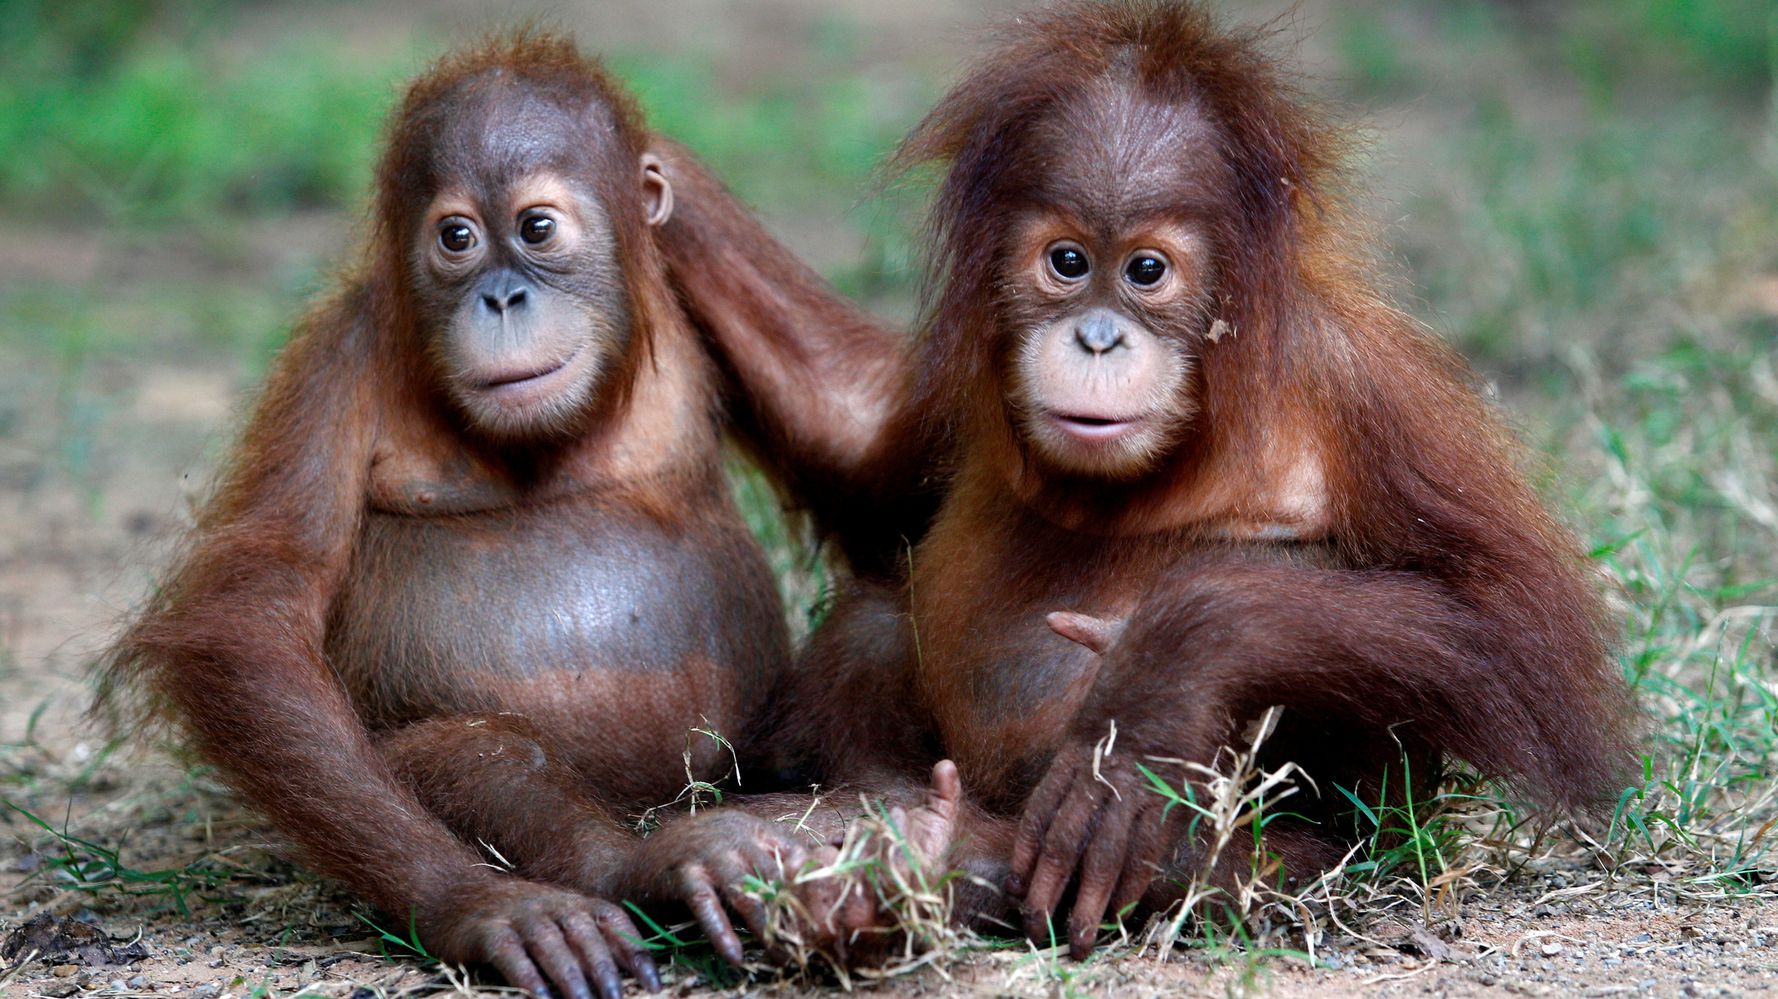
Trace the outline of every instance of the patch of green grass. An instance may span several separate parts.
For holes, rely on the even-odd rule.
[[[1407,244],[1427,300],[1440,315],[1438,325],[1482,359],[1527,366],[1583,342],[1596,343],[1605,361],[1620,368],[1631,350],[1658,348],[1685,335],[1672,321],[1701,296],[1720,294],[1741,268],[1772,260],[1771,252],[1740,240],[1739,229],[1755,218],[1778,219],[1760,199],[1778,195],[1778,185],[1756,168],[1760,131],[1749,123],[1703,107],[1675,111],[1653,123],[1642,117],[1598,114],[1556,136],[1502,102],[1484,104],[1471,129],[1441,151],[1453,190],[1427,189],[1411,206],[1427,222]],[[1446,237],[1436,243],[1420,243],[1442,229]]]
[[[0,799],[0,803],[49,835],[61,850],[44,858],[45,869],[59,886],[91,895],[114,893],[128,897],[154,899],[172,907],[184,918],[191,918],[190,901],[197,898],[209,899],[226,885],[247,873],[208,856],[182,866],[159,869],[139,869],[122,862],[122,844],[115,848],[70,834],[8,799]]]
[[[1460,832],[1447,818],[1446,805],[1465,796],[1453,791],[1436,793],[1430,801],[1414,801],[1410,759],[1404,755],[1401,760],[1402,771],[1397,780],[1400,790],[1391,790],[1391,774],[1385,772],[1375,802],[1367,802],[1346,787],[1336,785],[1333,789],[1355,808],[1360,825],[1362,849],[1360,857],[1344,866],[1346,873],[1381,881],[1406,873],[1410,880],[1423,891],[1432,888],[1435,875],[1443,876],[1449,869],[1447,858],[1455,853]]]
[[[713,945],[692,922],[665,927],[634,902],[626,900],[622,903],[648,935],[636,943],[658,959],[664,957],[668,964],[685,969],[698,977],[702,982],[719,989],[733,989],[745,981],[745,976],[717,954]]]
[[[1710,351],[1686,344],[1634,366],[1619,382],[1595,384],[1587,404],[1603,461],[1599,481],[1579,498],[1610,542],[1600,544],[1599,561],[1619,588],[1626,622],[1624,665],[1650,718],[1642,780],[1627,789],[1614,817],[1609,846],[1620,867],[1661,869],[1692,891],[1734,893],[1778,877],[1778,861],[1769,832],[1778,818],[1778,521],[1778,371],[1778,327],[1744,328],[1751,339],[1741,351]]]
[[[410,912],[406,933],[397,934],[384,927],[368,914],[362,911],[353,913],[355,917],[374,932],[383,957],[388,960],[413,961],[428,968],[437,966],[440,962],[425,946],[418,936],[416,916]]]
[[[355,204],[362,197],[381,119],[392,97],[392,84],[412,67],[401,59],[374,66],[340,52],[332,39],[296,36],[248,60],[231,60],[223,47],[149,37],[136,41],[89,76],[73,77],[32,72],[29,58],[0,73],[0,145],[9,151],[0,162],[0,205],[57,219],[70,206],[96,207],[105,216],[143,225],[182,221],[198,224],[229,214]]]
[[[1397,111],[1385,108],[1376,124],[1387,173],[1371,175],[1385,206],[1398,202],[1407,213],[1391,235],[1432,324],[1481,360],[1554,396],[1568,390],[1549,365],[1576,344],[1594,344],[1613,374],[1634,357],[1666,348],[1687,334],[1681,321],[1688,309],[1727,319],[1739,281],[1778,268],[1778,248],[1768,236],[1778,219],[1778,130],[1773,111],[1773,53],[1778,51],[1778,9],[1765,0],[1595,0],[1559,5],[1430,4],[1416,0],[1340,6],[1335,36],[1342,65],[1332,76],[1361,96],[1409,80],[1391,95],[1420,106],[1449,108],[1453,118],[1435,140],[1390,130]]]

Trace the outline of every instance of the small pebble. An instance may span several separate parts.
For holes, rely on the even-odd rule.
[[[149,983],[145,975],[137,975],[130,978],[126,984],[131,989],[139,990],[144,988]]]
[[[51,970],[54,976],[60,978],[66,978],[71,977],[76,974],[78,970],[78,965],[68,964],[54,966]]]
[[[1544,956],[1553,956],[1562,953],[1563,949],[1563,945],[1559,942],[1555,941],[1550,941],[1543,944],[1541,949]]]

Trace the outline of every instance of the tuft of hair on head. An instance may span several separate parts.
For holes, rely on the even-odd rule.
[[[387,120],[383,154],[376,173],[378,221],[384,232],[393,231],[423,151],[417,137],[440,125],[460,94],[487,81],[504,79],[524,85],[566,108],[594,105],[609,117],[610,139],[630,160],[642,155],[650,135],[641,107],[627,90],[596,58],[584,54],[569,36],[533,27],[523,27],[488,35],[480,41],[441,56],[411,82]]]
[[[1204,5],[1171,0],[1088,0],[1060,5],[1012,21],[998,33],[999,44],[925,116],[896,151],[890,165],[899,172],[934,162],[951,168],[933,210],[935,228],[946,237],[979,206],[968,194],[989,189],[1037,123],[1099,79],[1118,76],[1147,100],[1200,108],[1219,132],[1240,176],[1243,212],[1273,216],[1326,191],[1348,145],[1340,131],[1266,51],[1277,30],[1273,24],[1245,30],[1226,29]]]
[[[939,359],[923,369],[921,393],[933,403],[927,411],[953,415],[969,405],[955,394],[987,371],[988,359],[971,344],[970,330],[981,326],[1000,253],[982,246],[983,235],[1008,231],[1004,216],[1020,188],[1021,152],[1033,148],[1038,128],[1101,80],[1131,88],[1139,98],[1165,106],[1189,107],[1211,126],[1230,186],[1230,205],[1215,234],[1225,256],[1218,294],[1229,303],[1221,317],[1233,327],[1251,331],[1267,324],[1243,310],[1272,299],[1295,282],[1300,247],[1345,240],[1346,225],[1337,183],[1350,139],[1267,53],[1278,28],[1275,23],[1248,29],[1227,29],[1203,4],[1165,0],[1088,0],[1061,4],[1015,19],[998,33],[999,43],[921,120],[893,156],[888,170],[898,176],[929,165],[944,171],[926,223],[933,252],[924,289],[926,349]]]

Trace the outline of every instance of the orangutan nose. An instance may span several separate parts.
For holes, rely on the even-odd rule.
[[[1125,338],[1115,313],[1101,309],[1089,313],[1078,321],[1075,327],[1075,339],[1083,349],[1095,355],[1107,353],[1125,342]]]
[[[481,299],[488,310],[497,313],[504,313],[523,304],[529,295],[526,285],[516,276],[502,272],[490,276],[479,290]]]

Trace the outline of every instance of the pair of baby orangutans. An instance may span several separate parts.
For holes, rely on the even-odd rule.
[[[1405,758],[1422,782],[1453,757],[1552,808],[1583,808],[1608,795],[1626,754],[1627,698],[1582,557],[1515,470],[1512,447],[1454,354],[1379,296],[1338,193],[1340,138],[1295,97],[1251,37],[1222,31],[1191,5],[1072,3],[1026,19],[918,125],[896,162],[945,166],[932,217],[930,311],[909,344],[841,299],[760,228],[682,149],[647,131],[630,97],[564,41],[523,36],[449,58],[411,87],[393,121],[364,259],[300,324],[181,560],[109,658],[109,689],[135,679],[313,867],[412,925],[441,959],[490,964],[533,993],[617,996],[624,971],[654,989],[659,976],[619,900],[689,908],[727,959],[742,958],[732,920],[760,930],[764,909],[741,885],[820,862],[847,816],[816,816],[816,834],[772,821],[785,803],[734,798],[640,837],[626,817],[675,797],[686,781],[723,773],[723,750],[691,729],[727,735],[747,771],[897,803],[928,863],[966,869],[991,886],[965,910],[1021,909],[1037,941],[1062,909],[1073,954],[1089,952],[1106,913],[1166,905],[1198,858],[1183,809],[1166,810],[1138,767],[1185,787],[1268,706],[1285,708],[1262,760],[1298,762],[1315,782],[1264,835],[1286,878],[1314,875],[1359,833],[1335,786],[1375,798]],[[852,582],[801,654],[793,657],[770,572],[724,484],[723,434],[741,440],[850,566]],[[856,896],[830,895],[831,934],[870,924]]]

